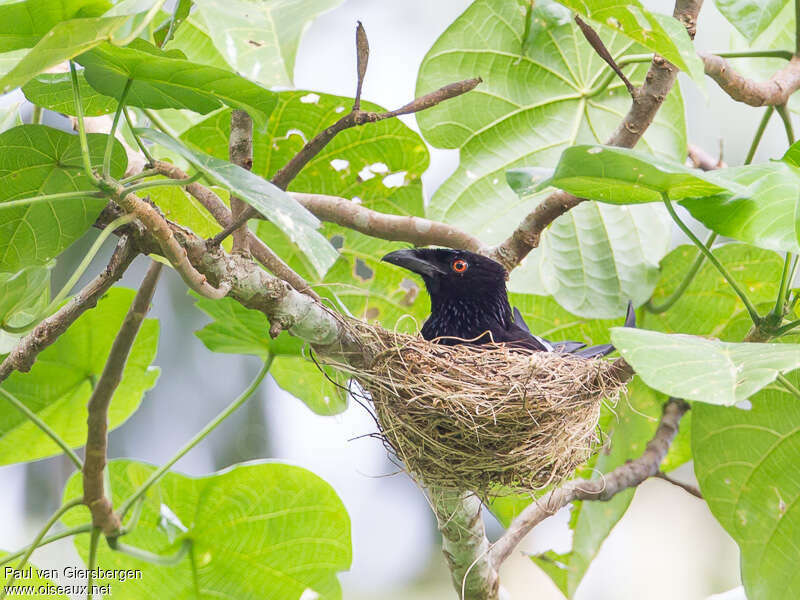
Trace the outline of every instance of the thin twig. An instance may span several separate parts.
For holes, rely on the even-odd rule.
[[[96,306],[98,300],[123,274],[135,257],[136,253],[127,237],[122,236],[105,270],[97,276],[58,311],[38,324],[29,334],[22,339],[0,365],[0,383],[14,371],[26,372],[30,370],[38,354],[54,342],[85,311]]]
[[[368,65],[369,53],[369,45],[366,33],[360,20],[357,24],[356,33],[357,67],[357,84],[355,97],[353,107],[354,112],[360,110],[360,103],[363,83]]]
[[[84,502],[91,512],[93,525],[101,530],[108,537],[118,534],[121,527],[120,517],[114,513],[112,502],[105,494],[103,475],[107,460],[107,446],[108,412],[112,397],[122,379],[123,372],[131,349],[149,308],[162,267],[161,263],[153,260],[134,298],[127,314],[115,338],[103,370],[94,388],[88,404],[88,429],[83,470],[83,482]]]
[[[690,494],[700,499],[704,498],[698,487],[693,485],[676,480],[662,471],[660,471],[653,476],[681,488]]]
[[[791,116],[785,103],[775,107],[782,120],[787,138],[788,143],[790,146],[795,142],[795,138]]]
[[[744,165],[748,165],[752,163],[753,159],[768,124],[771,117],[775,111],[775,106],[768,106],[766,109],[758,126],[755,134],[747,153],[744,163]]]
[[[637,89],[629,80],[614,59],[598,34],[593,28],[580,18],[576,12],[574,19],[586,39],[596,52],[611,68],[623,82],[632,98],[636,98]]]
[[[524,537],[533,527],[571,502],[578,500],[595,500],[606,501],[625,489],[637,486],[649,477],[657,474],[661,463],[678,431],[680,420],[689,409],[688,402],[671,397],[664,407],[662,417],[655,434],[640,457],[616,468],[605,476],[591,480],[581,480],[571,481],[553,490],[540,499],[527,506],[512,522],[507,530],[493,546],[490,552],[492,563],[497,567],[506,560]]]

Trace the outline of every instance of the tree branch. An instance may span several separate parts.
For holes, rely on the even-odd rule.
[[[439,245],[478,252],[484,250],[483,244],[477,238],[450,225],[414,216],[401,216],[382,213],[367,208],[344,198],[318,194],[297,193],[293,192],[291,196],[322,221],[332,222],[370,236],[393,241],[406,241],[420,246],[427,245]]]
[[[128,238],[124,235],[120,240],[106,268],[61,308],[55,313],[41,322],[26,336],[16,346],[0,365],[0,382],[6,379],[13,371],[28,372],[34,363],[38,354],[54,342],[79,317],[86,311],[96,306],[98,300],[114,283],[120,279],[137,254]]]
[[[671,397],[664,407],[662,416],[655,434],[640,457],[616,468],[610,473],[597,479],[571,481],[553,490],[527,507],[514,519],[505,533],[493,546],[490,552],[491,563],[497,567],[508,558],[519,543],[533,527],[571,502],[578,500],[592,500],[607,501],[623,490],[637,486],[650,477],[657,475],[659,467],[679,429],[680,418],[690,409],[687,402]]]
[[[720,151],[720,158],[715,158],[705,150],[690,143],[687,150],[688,152],[688,159],[694,168],[698,168],[704,171],[710,171],[726,167],[727,165],[722,159],[722,152]]]
[[[108,409],[113,395],[122,379],[123,372],[131,349],[149,308],[161,271],[162,264],[153,260],[135,296],[127,314],[115,338],[103,370],[94,388],[88,404],[88,429],[83,470],[83,501],[91,512],[93,526],[101,529],[104,535],[112,537],[118,534],[121,527],[120,517],[114,512],[112,503],[105,493],[103,474],[107,460]]]
[[[682,489],[688,493],[700,499],[703,499],[703,495],[697,487],[693,485],[676,480],[662,471],[660,471],[654,475],[654,477],[665,481]]]
[[[231,112],[231,121],[229,141],[229,158],[232,163],[248,170],[252,170],[253,156],[252,144],[253,128],[253,121],[245,110],[236,109]],[[248,252],[248,231],[246,223],[233,232],[233,252]],[[247,208],[248,204],[232,194],[230,198],[231,212],[235,221]]]
[[[636,90],[630,109],[616,130],[605,144],[614,146],[633,148],[649,126],[677,78],[678,69],[659,55],[655,55],[642,86]],[[510,271],[518,265],[532,249],[538,246],[542,232],[557,218],[584,200],[562,191],[556,191],[543,200],[534,211],[528,214],[510,237],[490,250],[488,255],[502,264]],[[702,5],[702,0],[677,0],[673,15],[685,25],[691,37],[694,36],[697,16]]]
[[[785,67],[776,72],[769,80],[759,82],[754,81],[743,76],[734,69],[726,59],[712,54],[704,53],[699,53],[705,68],[705,73],[709,76],[734,100],[745,103],[751,106],[776,106],[785,104],[790,96],[800,88],[800,57],[794,56]]]
[[[316,300],[321,300],[308,283],[266,245],[263,241],[247,229],[247,246],[251,254],[255,258],[272,273],[281,279],[289,283],[294,289],[308,295]],[[232,223],[232,215],[219,196],[207,187],[199,183],[191,183],[185,187],[186,191],[202,204],[221,226],[226,227]],[[170,163],[158,160],[153,162],[153,167],[161,174],[173,179],[183,179],[188,176],[181,169]]]

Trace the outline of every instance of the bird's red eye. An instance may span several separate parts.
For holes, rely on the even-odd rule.
[[[468,267],[468,263],[462,259],[457,259],[452,262],[452,270],[458,273],[462,273],[466,271]]]

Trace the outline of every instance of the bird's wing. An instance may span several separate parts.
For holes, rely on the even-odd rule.
[[[611,344],[604,344],[602,345],[593,346],[574,352],[574,354],[587,358],[606,356],[615,350],[615,347]],[[636,314],[632,302],[629,300],[624,326],[635,328],[636,326]]]
[[[531,333],[518,308],[514,306],[513,311],[514,323],[521,329],[527,332],[540,343],[545,347],[547,351],[553,351],[561,353],[573,353],[574,351],[584,347],[585,343],[574,341],[564,341],[554,342]]]

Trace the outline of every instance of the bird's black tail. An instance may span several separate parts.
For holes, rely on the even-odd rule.
[[[605,344],[601,345],[593,346],[575,351],[573,354],[587,358],[601,357],[609,354],[615,350],[614,346],[611,344]],[[634,308],[632,302],[628,301],[627,312],[624,326],[635,328],[636,326],[636,317]]]

